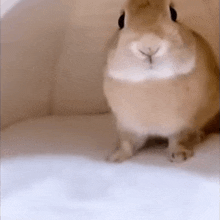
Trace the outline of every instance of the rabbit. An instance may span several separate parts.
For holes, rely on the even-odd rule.
[[[121,162],[133,156],[144,144],[149,137],[160,137],[168,139],[168,159],[173,162],[183,162],[194,155],[193,147],[202,140],[203,134],[202,128],[219,114],[219,68],[211,47],[203,37],[183,24],[176,20],[177,14],[171,3],[166,0],[126,0],[123,10],[124,24],[120,19],[121,29],[113,42],[108,54],[103,83],[103,91],[115,119],[118,136],[118,145],[112,154],[107,157],[108,160],[114,162]]]

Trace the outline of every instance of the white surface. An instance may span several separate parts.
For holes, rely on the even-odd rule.
[[[1,146],[2,160],[1,172],[2,220],[137,220],[208,220],[219,220],[219,135],[213,136],[197,148],[195,157],[182,164],[175,164],[168,161],[164,149],[150,148],[142,151],[130,160],[120,164],[113,164],[105,162],[106,155],[115,148],[115,132],[110,115],[101,115],[99,116],[49,117],[33,120],[14,125],[1,133],[2,142]]]
[[[11,1],[7,0],[1,0],[1,17],[3,17],[9,10],[10,12],[10,9],[14,7],[14,6],[20,2],[20,0],[9,0]]]

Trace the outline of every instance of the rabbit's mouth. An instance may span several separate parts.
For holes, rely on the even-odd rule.
[[[148,56],[145,60],[145,62],[149,64],[149,68],[152,69],[155,63],[155,59],[153,58],[151,57],[153,56]]]
[[[150,56],[146,56],[146,58],[142,61],[144,65],[146,70],[149,69],[149,70],[156,69],[156,65],[157,66],[159,61],[156,57]]]
[[[148,55],[146,58],[146,60],[151,66],[153,64],[153,60],[152,56]]]

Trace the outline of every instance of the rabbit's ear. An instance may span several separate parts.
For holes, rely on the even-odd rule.
[[[123,11],[121,16],[119,17],[118,22],[119,28],[122,29],[124,28],[125,14],[125,12]]]

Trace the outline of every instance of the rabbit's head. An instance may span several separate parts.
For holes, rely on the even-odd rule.
[[[118,44],[113,56],[111,56],[110,67],[111,71],[110,75],[115,78],[132,81],[141,81],[145,79],[170,78],[182,74],[187,74],[193,70],[195,66],[195,51],[196,45],[193,32],[182,24],[176,21],[177,15],[176,11],[167,0],[128,0],[124,6],[123,13],[120,22],[122,29],[120,33]],[[122,17],[124,19],[123,26],[122,23]]]

